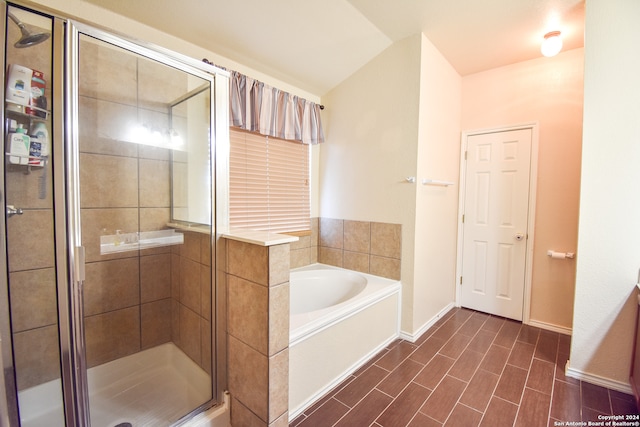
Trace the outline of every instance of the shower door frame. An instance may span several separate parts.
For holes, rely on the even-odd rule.
[[[71,350],[70,321],[68,300],[69,296],[67,266],[67,243],[66,232],[54,233],[56,289],[58,316],[58,333],[60,356],[60,370],[63,400],[64,420],[67,425],[76,425],[77,413],[75,405],[64,404],[72,401],[74,393],[72,388],[74,373]],[[64,177],[65,169],[62,147],[59,142],[63,141],[64,131],[64,86],[62,77],[51,79],[52,100],[51,109],[52,117],[51,148],[52,156],[51,160],[54,165],[55,180],[53,184],[53,210],[55,230],[66,230],[66,199],[64,181],[59,177]],[[16,373],[13,361],[13,349],[9,301],[0,300],[0,336],[9,337],[1,346],[0,359],[0,411],[0,427],[20,426],[19,404],[16,380]],[[54,14],[40,11],[28,5],[0,0],[0,30],[5,38],[0,45],[0,63],[6,71],[6,43],[8,7],[20,8],[32,13],[43,13],[52,19],[52,38],[64,41],[65,27],[65,20]],[[4,295],[8,295],[9,281],[7,260],[8,255],[6,238],[7,232],[6,223],[7,215],[3,210],[0,215],[0,255],[3,259],[0,263],[0,291]],[[59,42],[52,44],[52,72],[61,77],[64,73],[64,44]],[[5,161],[0,163],[0,205],[4,206],[5,176]],[[0,98],[5,101],[5,84],[0,86]],[[0,119],[4,126],[5,119],[4,108],[0,108]]]
[[[88,36],[209,81],[211,86],[210,131],[211,172],[212,176],[211,195],[211,246],[212,316],[215,326],[211,328],[212,358],[212,399],[191,411],[176,423],[180,423],[205,410],[223,402],[227,376],[222,375],[226,361],[224,357],[226,350],[224,312],[221,308],[221,291],[217,279],[217,251],[220,222],[225,222],[226,198],[216,193],[225,186],[227,169],[224,154],[228,145],[228,124],[227,120],[229,72],[149,43],[145,43],[75,20],[67,20],[65,44],[66,52],[66,63],[65,84],[66,88],[65,163],[69,168],[65,178],[67,189],[67,212],[69,267],[69,283],[73,290],[70,301],[74,327],[74,352],[80,359],[83,369],[75,369],[79,374],[75,380],[74,389],[81,391],[74,396],[79,419],[86,425],[90,425],[89,405],[83,330],[77,326],[83,324],[82,293],[84,282],[84,250],[82,246],[79,183],[79,128],[78,124],[79,88],[79,39],[81,34]]]
[[[78,49],[80,33],[90,36],[209,81],[211,85],[210,138],[212,184],[211,189],[211,241],[212,323],[211,333],[212,361],[212,399],[193,410],[176,423],[181,422],[209,408],[223,403],[227,380],[226,373],[226,341],[225,290],[224,283],[218,283],[217,253],[222,230],[226,227],[228,207],[228,98],[229,73],[225,70],[149,43],[144,43],[79,20],[73,20],[48,7],[18,0],[14,2],[0,1],[0,30],[6,35],[7,7],[11,5],[52,17],[52,71],[52,130],[51,135],[53,180],[55,241],[55,257],[61,373],[64,419],[67,426],[90,426],[90,421],[84,341],[82,291],[84,279],[84,249],[81,244],[79,192],[78,75]],[[19,406],[15,377],[10,319],[9,301],[0,300],[0,337],[8,338],[0,343],[0,427],[20,426]],[[0,254],[4,261],[0,261],[0,291],[6,295],[9,289],[6,240],[6,211],[0,214]],[[0,202],[4,202],[5,166],[3,161],[0,165]],[[5,70],[5,43],[1,43],[0,62]],[[4,97],[5,88],[3,83],[0,87],[0,96]],[[0,109],[0,118],[4,124],[4,109]]]
[[[10,311],[8,299],[0,298],[0,385],[2,389],[0,393],[0,427],[8,427],[19,421],[17,388],[15,382],[15,367],[13,363],[12,332],[10,326]],[[0,258],[0,294],[9,296],[8,289],[9,285],[8,278],[7,252],[6,241],[7,232],[6,225],[6,213],[3,208],[0,217]],[[0,1],[0,29],[3,35],[3,41],[0,45],[0,62],[2,69],[6,70],[6,55],[7,13],[7,5],[5,1]],[[0,164],[0,207],[5,205],[5,164],[3,160]],[[5,84],[0,85],[0,96],[4,103],[5,95]],[[4,129],[5,120],[4,108],[0,108],[0,119]],[[9,339],[2,342],[2,337],[6,337]]]

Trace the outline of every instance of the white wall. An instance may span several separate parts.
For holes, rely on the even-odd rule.
[[[457,186],[444,189],[420,185],[421,178],[457,179],[458,169],[460,106],[460,77],[427,39],[418,33],[394,44],[322,98],[328,111],[327,142],[320,147],[320,216],[332,218],[402,224],[402,255],[401,278],[403,286],[402,331],[411,337],[454,300],[457,196]],[[406,183],[405,177],[416,176],[417,184]]]
[[[421,48],[421,69],[418,150],[415,238],[415,260],[414,277],[412,334],[419,332],[444,308],[455,301],[455,279],[458,209],[458,185],[460,154],[461,78],[430,41],[423,34]],[[449,187],[421,185],[424,178],[453,181],[457,184]]]
[[[573,325],[574,331],[570,353],[569,375],[588,379],[615,388],[627,389],[637,303],[635,286],[640,266],[640,149],[640,27],[637,23],[640,16],[640,2],[636,0],[588,0],[586,10],[584,110],[584,125],[577,275]]]
[[[403,286],[403,302],[402,329],[411,328],[413,275],[415,206],[416,185],[405,182],[405,177],[416,175],[416,158],[418,139],[419,80],[420,76],[420,35],[415,35],[395,43],[323,97],[323,102],[326,106],[326,141],[320,148],[320,216],[329,218],[402,224],[402,257],[401,274]]]
[[[462,77],[462,129],[466,131],[537,122],[539,127],[539,138],[535,227],[531,290],[530,321],[537,325],[570,333],[572,327],[576,262],[572,260],[552,260],[546,255],[549,249],[562,252],[576,252],[577,244],[583,109],[583,81],[584,49],[574,49],[550,58],[542,57]]]

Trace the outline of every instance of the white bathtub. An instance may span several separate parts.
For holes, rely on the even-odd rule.
[[[289,419],[292,420],[319,398],[346,378],[387,345],[399,336],[400,282],[371,275],[320,264],[314,264],[291,271],[290,279],[291,307],[289,361]]]

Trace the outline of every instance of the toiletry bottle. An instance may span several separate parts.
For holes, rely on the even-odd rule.
[[[45,123],[41,122],[35,122],[31,129],[30,133],[31,139],[30,144],[29,165],[44,166],[45,164],[45,159],[49,154],[49,137],[48,130]]]
[[[30,104],[31,98],[31,82],[33,73],[31,69],[16,64],[9,65],[6,90],[7,109],[20,112],[24,112],[24,108]]]
[[[24,129],[22,124],[19,124],[15,133],[9,133],[9,153],[10,155],[9,160],[11,164],[29,164],[30,137],[26,133],[26,129]]]
[[[29,105],[31,106],[25,108],[25,112],[30,115],[46,118],[47,99],[44,95],[45,91],[46,83],[44,79],[44,73],[37,70],[32,70],[31,89],[31,93]]]

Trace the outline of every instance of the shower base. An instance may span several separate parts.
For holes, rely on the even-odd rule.
[[[132,426],[142,426],[167,425],[175,421],[183,415],[209,400],[211,395],[211,381],[209,375],[173,344],[168,343],[89,369],[88,371],[91,423],[92,427],[111,427],[130,422]],[[60,380],[56,380],[19,392],[20,409],[23,427],[33,427],[46,425],[50,427],[64,427],[63,416]]]

